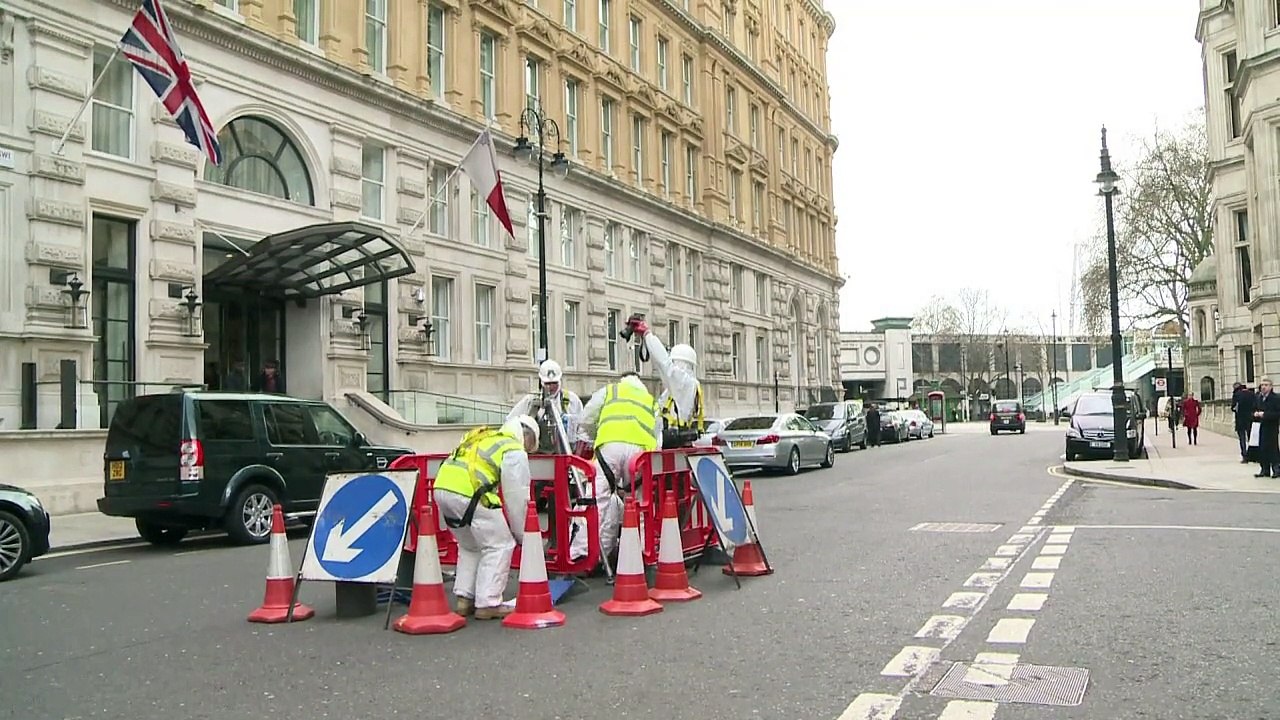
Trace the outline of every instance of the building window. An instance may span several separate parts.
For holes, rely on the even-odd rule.
[[[642,26],[641,20],[633,15],[629,17],[628,27],[629,31],[629,43],[630,63],[632,71],[641,74],[642,66],[641,40]]]
[[[684,254],[684,249],[678,245],[669,242],[667,249],[667,263],[669,270],[669,291],[673,293],[680,293],[682,286],[684,274],[682,268],[682,261]]]
[[[536,293],[531,296],[530,303],[530,344],[532,355],[535,360],[539,359],[542,355],[542,340],[540,330],[540,302],[539,297]]]
[[[364,287],[365,298],[363,311],[367,321],[366,330],[369,340],[369,346],[366,370],[366,391],[387,401],[388,382],[390,363],[388,340],[389,324],[388,320],[387,283],[383,281]]]
[[[432,276],[431,280],[432,296],[432,314],[431,319],[435,344],[436,356],[440,359],[448,361],[451,357],[451,329],[450,324],[453,289],[453,278],[441,276]]]
[[[741,354],[742,352],[742,333],[738,332],[733,332],[731,339],[731,357],[732,375],[735,380],[742,380]]]
[[[746,50],[748,59],[755,61],[758,59],[759,49],[759,36],[758,31],[754,28],[748,28],[747,33],[747,43]]]
[[[683,55],[681,67],[682,77],[682,97],[685,104],[691,107],[693,106],[693,91],[694,75],[693,58],[688,55]]]
[[[760,139],[759,135],[761,114],[760,107],[752,102],[749,108],[749,141],[752,148],[758,150],[760,149]]]
[[[671,157],[672,135],[666,131],[662,131],[660,138],[660,190],[661,194],[664,199],[670,199],[671,191]]]
[[[764,227],[765,199],[766,195],[764,182],[753,182],[752,195],[752,212],[753,228],[758,232],[762,231]]]
[[[362,199],[361,214],[367,218],[380,221],[384,218],[385,164],[385,149],[367,143],[362,146]]]
[[[790,158],[791,170],[791,175],[798,178],[799,156],[799,143],[797,139],[792,139],[791,144],[791,154]]]
[[[681,342],[681,325],[679,321],[673,319],[668,322],[668,345],[672,346]]]
[[[575,32],[577,31],[577,9],[576,0],[563,0],[563,6],[562,10],[564,26],[568,29]]]
[[[690,323],[688,327],[688,332],[687,343],[697,352],[701,352],[700,343],[700,325],[695,323]]]
[[[1254,352],[1252,348],[1247,346],[1238,349],[1238,356],[1240,364],[1239,372],[1239,376],[1243,378],[1243,382],[1247,383],[1251,383],[1255,382],[1255,375]]]
[[[686,255],[684,264],[685,270],[685,285],[684,292],[687,297],[697,297],[697,268],[699,264],[698,256],[694,250],[686,248],[685,251]]]
[[[732,86],[726,87],[725,104],[725,119],[727,131],[734,135],[738,134],[736,107],[736,89]]]
[[[432,4],[428,6],[427,33],[427,53],[428,71],[432,92],[437,98],[443,98],[445,90],[445,10],[438,5]]]
[[[740,309],[744,306],[743,267],[735,264],[731,266],[731,295],[734,305]]]
[[[217,134],[223,153],[221,165],[204,163],[204,179],[216,184],[271,196],[306,205],[314,205],[312,183],[301,153],[293,142],[275,124],[260,118],[247,116],[234,119]]]
[[[493,316],[496,292],[496,287],[477,283],[475,287],[475,351],[475,361],[486,363],[492,362],[493,334]]]
[[[605,54],[611,54],[611,49],[610,24],[612,12],[612,0],[599,0],[599,11],[598,44]]]
[[[768,314],[769,282],[768,276],[761,272],[755,272],[755,308],[758,313],[764,314]]]
[[[616,277],[617,272],[616,265],[616,245],[617,227],[615,223],[606,221],[603,232],[603,237],[605,261],[605,266],[604,270],[607,277],[611,278]]]
[[[320,0],[293,0],[293,4],[295,20],[295,34],[303,42],[314,46],[318,45],[320,16],[319,9]]]
[[[763,332],[755,337],[755,351],[756,381],[763,383],[768,379],[767,337]]]
[[[92,96],[91,127],[91,148],[95,151],[126,158],[132,158],[134,133],[134,72],[132,64],[119,57],[117,62],[110,51],[96,47],[93,56],[93,69],[95,77],[101,77],[101,81]]]
[[[646,130],[646,119],[636,114],[633,118],[632,136],[633,140],[633,155],[632,162],[636,185],[642,186],[645,178],[644,171],[644,138]]]
[[[450,173],[449,169],[436,165],[433,169],[431,174],[429,191],[431,195],[430,206],[430,222],[429,231],[437,235],[448,236],[448,196],[447,185]]]
[[[606,328],[607,354],[608,366],[611,371],[618,371],[618,333],[620,330],[620,320],[621,310],[609,308],[607,312]]]
[[[135,259],[136,225],[128,221],[95,215],[92,219],[92,233],[93,281],[90,295],[93,331],[96,338],[93,349],[93,372],[94,388],[99,398],[101,427],[108,427],[115,410],[121,403],[134,396],[135,365],[136,303]]]
[[[479,192],[473,188],[471,194],[471,221],[472,239],[474,244],[481,247],[490,247],[491,240],[492,212],[488,205],[486,198],[481,196]]]
[[[1249,240],[1247,211],[1237,211],[1233,213],[1236,227],[1235,252],[1237,266],[1236,270],[1239,286],[1240,305],[1246,305],[1251,302],[1251,288],[1253,283]]]
[[[567,144],[570,155],[577,157],[579,144],[579,128],[578,121],[580,86],[577,80],[568,77],[565,82],[565,127],[564,138]]]
[[[1225,81],[1224,93],[1227,109],[1230,137],[1234,139],[1241,136],[1242,113],[1240,100],[1235,91],[1235,87],[1238,71],[1237,51],[1233,50],[1224,53],[1223,58]]]
[[[577,211],[566,206],[561,206],[560,228],[561,264],[569,268],[575,267],[576,255],[576,232],[578,224],[578,215]]]
[[[697,148],[692,145],[686,145],[685,160],[685,196],[690,204],[696,203],[697,199]]]
[[[564,332],[565,342],[563,362],[566,368],[572,368],[576,366],[577,350],[577,330],[579,323],[579,303],[575,301],[566,301],[564,308]]]
[[[488,33],[481,33],[480,38],[479,68],[480,82],[480,98],[482,106],[482,111],[485,118],[493,118],[496,114],[497,95],[496,80],[496,40],[494,36]]]
[[[603,96],[600,101],[601,113],[601,136],[600,140],[602,157],[604,162],[604,170],[607,174],[612,172],[614,163],[613,123],[614,117],[614,100]]]
[[[674,293],[676,289],[677,277],[676,269],[672,259],[675,253],[678,252],[678,247],[672,243],[667,243],[666,248],[666,255],[665,280],[664,289],[669,293]]]
[[[669,39],[659,36],[657,40],[657,70],[659,87],[664,91],[669,90],[669,71],[668,67],[669,57]]]
[[[528,205],[526,232],[529,256],[535,258],[541,258],[541,253],[539,243],[542,239],[540,223],[540,214],[538,208],[536,197],[530,197]]]
[[[786,130],[783,128],[779,128],[777,135],[778,138],[777,143],[778,163],[780,167],[786,164]]]
[[[540,101],[540,74],[541,70],[539,61],[535,58],[530,56],[526,58],[525,69],[525,82],[526,108],[532,110],[538,110]]]
[[[641,246],[642,248],[642,234],[633,230],[628,241],[628,280],[637,284],[641,283],[642,267]]]
[[[385,73],[387,56],[387,0],[365,0],[365,46],[368,56],[368,64],[376,73]]]
[[[736,222],[742,221],[742,211],[740,203],[740,195],[742,180],[742,174],[739,170],[729,169],[729,175],[728,198],[731,218]]]

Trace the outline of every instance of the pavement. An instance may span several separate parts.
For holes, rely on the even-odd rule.
[[[0,718],[110,718],[415,717],[461,714],[539,720],[586,718],[891,720],[1065,718],[1271,718],[1280,706],[1280,687],[1273,683],[1275,595],[1280,569],[1271,559],[1280,551],[1280,496],[1193,492],[1088,482],[1062,473],[1060,434],[1030,431],[1025,435],[956,434],[839,455],[831,470],[752,478],[760,531],[775,574],[745,579],[741,590],[713,567],[691,577],[705,597],[644,618],[612,618],[595,610],[611,591],[600,581],[562,605],[568,623],[559,629],[520,632],[477,620],[452,635],[413,637],[383,630],[383,616],[337,620],[331,586],[306,582],[299,597],[316,609],[316,618],[291,625],[252,625],[245,618],[262,600],[268,548],[233,546],[217,535],[190,539],[175,547],[95,547],[61,551],[36,561],[0,592]],[[304,537],[289,543],[295,567],[301,561]]]
[[[1161,424],[1159,436],[1154,434],[1153,422],[1148,422],[1146,430],[1146,458],[1120,463],[1110,460],[1086,460],[1064,462],[1065,472],[1073,476],[1143,485],[1150,485],[1189,490],[1266,493],[1280,492],[1280,479],[1254,477],[1260,467],[1255,463],[1241,464],[1237,439],[1201,428],[1196,445],[1189,445],[1185,428],[1180,428],[1175,449],[1167,424]]]

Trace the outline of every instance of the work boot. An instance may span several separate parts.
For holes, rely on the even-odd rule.
[[[459,596],[456,600],[456,606],[455,611],[457,614],[465,617],[471,615],[475,612],[474,599]]]
[[[490,620],[503,618],[513,613],[515,608],[506,604],[493,607],[475,608],[473,617],[477,620]]]

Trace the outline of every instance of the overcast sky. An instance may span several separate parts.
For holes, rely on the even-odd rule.
[[[1098,171],[1099,129],[1105,122],[1114,159],[1125,160],[1138,140],[1157,126],[1175,126],[1203,111],[1203,80],[1199,46],[1194,36],[1198,2],[1190,0],[824,0],[838,22],[828,61],[834,131],[840,140],[833,166],[839,261],[846,283],[841,296],[842,330],[868,330],[870,319],[914,314],[933,294],[951,296],[964,287],[987,288],[1011,318],[1033,329],[1037,317],[1048,327],[1050,312],[1057,308],[1061,320],[1069,310],[1074,244],[1089,237],[1101,223],[1102,205],[1092,181]]]

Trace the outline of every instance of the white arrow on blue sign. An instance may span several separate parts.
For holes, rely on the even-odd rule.
[[[752,536],[742,499],[721,455],[713,454],[690,456],[697,487],[702,498],[720,535],[726,551],[748,542]]]
[[[409,520],[409,499],[413,497],[417,476],[416,470],[396,470],[377,473],[355,473],[333,474],[327,478],[302,568],[302,578],[308,580],[357,582],[385,584],[395,582],[400,552]]]

